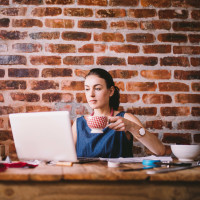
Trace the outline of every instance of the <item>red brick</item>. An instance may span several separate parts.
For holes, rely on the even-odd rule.
[[[200,58],[191,58],[191,65],[195,67],[198,66],[200,66]]]
[[[126,65],[126,63],[125,58],[113,57],[107,57],[103,56],[101,57],[97,57],[97,65]]]
[[[24,112],[24,107],[18,107],[14,106],[16,107],[10,106],[0,106],[0,115],[7,115],[13,113],[19,113]],[[1,133],[0,136],[1,138]]]
[[[120,81],[116,82],[115,81],[115,86],[116,86],[120,89],[118,90],[125,91],[125,89],[124,82]]]
[[[46,68],[42,70],[42,77],[46,77],[44,78],[49,77],[71,77],[72,75],[72,69],[62,68]]]
[[[63,63],[67,65],[92,65],[94,64],[94,60],[93,56],[67,56],[63,59]]]
[[[200,134],[194,134],[193,138],[194,136],[194,142],[199,143],[200,143]]]
[[[176,94],[175,97],[175,102],[178,103],[183,103],[181,104],[190,103],[195,103],[199,104],[200,102],[200,94]]]
[[[59,83],[55,81],[43,80],[39,81],[30,81],[30,85],[32,90],[44,90],[55,89],[59,89]]]
[[[95,6],[107,6],[107,0],[86,0],[88,1],[82,0],[78,0],[77,4],[78,2],[78,5],[82,5]]]
[[[142,70],[141,72],[141,76],[142,76],[148,79],[170,79],[171,77],[171,72],[167,70]]]
[[[45,51],[53,53],[75,53],[76,51],[76,46],[73,44],[56,44],[50,43],[52,44],[46,44],[45,47]]]
[[[163,66],[181,66],[185,67],[190,66],[190,65],[188,57],[164,57],[160,59],[160,65]]]
[[[83,70],[77,69],[76,68],[75,73],[76,76],[85,78],[88,73],[89,73],[89,70]]]
[[[0,55],[0,65],[26,65],[27,61],[25,56],[17,55]]]
[[[115,78],[128,79],[133,77],[138,76],[138,71],[128,70],[113,70],[109,71],[109,72],[113,78]]]
[[[32,93],[11,93],[11,97],[13,101],[19,101],[34,102],[38,102],[40,100],[40,96],[38,94]]]
[[[174,54],[192,54],[190,55],[195,54],[200,54],[200,47],[198,46],[174,46],[173,49]]]
[[[191,86],[193,91],[200,92],[200,83],[199,82],[197,83],[191,83]]]
[[[81,32],[73,32],[65,31],[67,32],[63,32],[62,35],[62,39],[65,40],[69,41],[73,40],[80,41],[87,41],[91,40],[91,33]]]
[[[142,97],[143,102],[146,104],[160,104],[171,103],[172,101],[172,99],[170,95],[158,94],[144,94]]]
[[[189,34],[188,38],[189,36],[189,41],[192,43],[199,43],[200,41],[200,34]]]
[[[190,108],[188,107],[161,107],[160,110],[161,115],[164,116],[186,116],[190,115]]]
[[[0,70],[0,77],[4,77],[5,75],[5,70],[1,69]]]
[[[74,22],[73,20],[63,19],[46,19],[45,22],[45,26],[51,28],[73,28],[74,26]]]
[[[117,53],[139,53],[139,47],[135,45],[128,45],[124,44],[126,45],[111,45],[110,47],[110,51],[115,51]]]
[[[193,10],[191,13],[192,18],[196,20],[200,20],[200,10]]]
[[[151,18],[156,16],[157,14],[155,9],[129,9],[128,11],[128,15],[129,17],[140,18],[149,18],[149,17]]]
[[[39,71],[38,69],[24,68],[9,68],[8,71],[8,76],[11,77],[38,77],[39,75]]]
[[[72,102],[73,98],[73,95],[69,93],[43,93],[42,96],[42,100],[45,102],[64,102],[69,103],[67,102]]]
[[[24,39],[28,36],[27,33],[27,32],[14,31],[10,31],[2,30],[0,32],[0,39],[5,40],[15,40]]]
[[[79,90],[77,91],[84,90],[84,82],[82,81],[76,81],[64,80],[66,81],[62,81],[62,85],[61,86],[62,90],[69,90],[71,91],[72,89],[72,91]]]
[[[24,43],[16,43],[12,45],[12,49],[13,49],[17,52],[22,52],[26,53],[39,52],[42,50],[42,45],[40,44]]]
[[[59,56],[31,56],[30,61],[32,65],[60,65],[61,63],[61,57]]]
[[[9,5],[9,0],[0,0],[0,5]]]
[[[27,8],[23,7],[21,8],[4,8],[0,10],[0,14],[8,16],[25,16],[27,11]]]
[[[112,17],[116,18],[121,17],[119,18],[127,16],[126,15],[126,11],[123,9],[99,9],[101,10],[96,10],[96,17],[105,18],[112,18]]]
[[[138,94],[120,94],[120,103],[134,103],[138,101],[139,101],[140,97]]]
[[[3,94],[0,93],[0,102],[4,102],[4,98]],[[1,121],[0,123],[1,125]]]
[[[192,107],[192,111],[191,112],[192,116],[200,116],[200,107]]]
[[[171,45],[144,45],[143,48],[143,52],[148,54],[151,53],[170,53],[171,51]]]
[[[2,141],[13,140],[13,137],[11,131],[1,130],[0,133],[0,141]],[[9,154],[10,152],[10,145],[9,147]]]
[[[190,130],[188,129],[195,130],[200,130],[200,121],[183,121],[178,124],[178,129],[183,129]]]
[[[200,22],[187,22],[183,21],[185,22],[173,22],[173,25],[172,26],[175,31],[200,31]]]
[[[158,86],[154,83],[156,82],[127,82],[126,85],[126,90],[129,91],[155,91],[157,87]]]
[[[140,65],[151,66],[155,66],[158,62],[158,58],[156,57],[151,57],[137,56],[137,57],[135,56],[133,57],[128,57],[128,64],[133,65]]]
[[[125,29],[134,30],[139,28],[139,22],[133,21],[119,21],[115,22],[111,22],[110,24],[110,27],[114,29]]]
[[[162,30],[160,29],[166,30],[170,30],[171,28],[171,23],[168,21],[161,21],[155,20],[153,21],[144,21],[140,22],[141,29],[146,30],[160,30],[158,29]]]
[[[92,9],[84,8],[64,8],[64,14],[65,16],[69,16],[84,17],[92,17],[93,15],[93,11]]]
[[[144,108],[140,107],[135,107],[137,108],[131,107],[133,108],[127,109],[127,112],[132,113],[134,115],[138,115],[151,116],[155,116],[157,113],[157,108],[155,107],[142,107]]]
[[[107,24],[106,21],[103,20],[99,21],[85,20],[82,20],[78,21],[78,28],[87,28],[91,29],[94,28],[101,29],[105,29],[107,28]]]
[[[38,33],[33,33],[29,34],[30,38],[37,40],[40,39],[52,40],[53,39],[59,39],[60,35],[60,33],[58,32],[36,32]]]
[[[26,89],[27,85],[26,86],[26,81],[22,81],[8,80],[3,80],[1,81],[0,79],[0,90],[9,90],[22,89]]]
[[[164,133],[163,136],[162,142],[164,143],[179,144],[191,144],[191,134],[189,133]]]
[[[39,27],[43,27],[43,25],[42,21],[41,21],[37,19],[13,19],[12,22],[12,26],[15,27],[24,27],[22,28],[28,27],[26,28],[31,27],[36,27],[34,26]]]
[[[78,49],[78,52],[83,53],[105,53],[105,51],[107,48],[108,47],[104,44],[86,44],[84,45]]]
[[[155,41],[155,38],[153,34],[145,33],[130,33],[126,35],[126,38],[127,42],[131,42],[142,43],[151,43]]]
[[[57,7],[42,7],[40,8],[34,8],[31,13],[33,16],[41,17],[48,16],[56,16],[61,14],[62,13],[62,9]]]
[[[77,103],[87,103],[87,102],[86,98],[85,93],[77,93],[76,95],[76,99]]]
[[[43,3],[43,1],[41,0],[13,0],[13,3],[23,4],[30,5],[42,5]]]
[[[191,80],[200,79],[200,71],[187,71],[179,70],[175,70],[174,73],[174,77],[175,79],[184,80]]]
[[[200,2],[197,0],[173,0],[172,2],[172,6],[175,7],[181,7],[188,8],[189,7],[200,8]]]
[[[6,18],[1,18],[0,21],[0,28],[3,27],[9,27],[10,21],[10,19]]]
[[[186,10],[171,10],[167,9],[165,10],[160,10],[158,11],[159,19],[187,19],[188,17],[188,11]]]
[[[96,41],[111,42],[124,42],[124,38],[122,34],[120,33],[103,33],[97,34],[99,33],[94,33],[94,40]]]
[[[53,109],[47,106],[26,106],[26,112],[39,112],[52,111]]]
[[[158,129],[162,130],[164,128],[172,129],[172,122],[168,121],[156,120],[152,121],[146,121],[146,125],[145,128],[152,129]]]
[[[163,91],[161,92],[165,91],[167,92],[182,91],[187,91],[185,92],[189,91],[189,87],[188,85],[184,83],[174,82],[162,82],[158,83],[159,87],[159,91]]]
[[[158,36],[158,40],[161,42],[169,42],[178,43],[187,42],[187,36],[185,34],[169,33],[162,33],[164,34],[159,34]]]
[[[130,7],[134,6],[138,6],[139,2],[138,0],[110,0],[109,5],[112,6],[132,6]]]
[[[46,4],[52,4],[65,5],[69,5],[74,4],[74,0],[45,0]]]
[[[171,5],[171,1],[167,0],[141,0],[141,4],[143,7],[147,7],[154,6],[152,7],[164,8],[172,6]]]
[[[81,105],[78,107],[76,107],[75,111],[76,115],[89,115],[90,114],[85,106]]]

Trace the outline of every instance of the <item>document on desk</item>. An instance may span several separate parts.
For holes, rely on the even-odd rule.
[[[124,157],[116,158],[100,158],[100,160],[105,161],[117,162],[122,163],[141,163],[144,159],[153,160],[160,160],[162,162],[171,162],[173,159],[171,157],[167,156],[158,156],[150,155],[152,156],[138,157],[132,157],[122,158]]]

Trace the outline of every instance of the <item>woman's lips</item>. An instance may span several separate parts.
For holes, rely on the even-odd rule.
[[[88,102],[92,103],[96,103],[98,101],[96,100],[91,100]]]

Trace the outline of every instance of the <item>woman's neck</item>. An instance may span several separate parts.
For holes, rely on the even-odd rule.
[[[110,109],[110,107],[106,109],[94,109],[94,111],[93,115],[96,116],[100,115],[109,116],[112,114],[113,114],[112,109]]]

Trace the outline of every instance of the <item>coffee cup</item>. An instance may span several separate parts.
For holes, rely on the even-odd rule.
[[[107,126],[108,122],[108,117],[106,116],[88,116],[86,119],[88,126],[91,130],[91,133],[103,133],[103,129]]]

